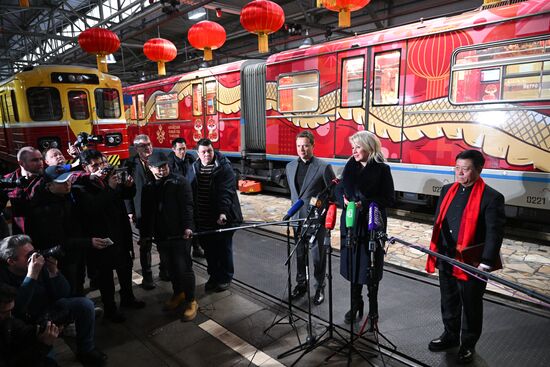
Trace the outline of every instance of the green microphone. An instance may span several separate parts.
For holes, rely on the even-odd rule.
[[[346,228],[353,228],[355,224],[356,216],[356,204],[354,201],[350,201],[347,205],[346,214]]]

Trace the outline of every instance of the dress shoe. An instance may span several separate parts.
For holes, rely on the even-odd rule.
[[[143,278],[141,285],[142,288],[146,290],[152,290],[156,288],[156,286],[152,279],[147,279]]]
[[[461,365],[466,364],[468,364],[472,362],[474,358],[474,354],[475,352],[473,348],[468,348],[461,346],[458,353],[457,358],[457,363]]]
[[[180,320],[185,321],[192,321],[196,316],[199,308],[198,304],[196,300],[187,303],[186,307],[183,313],[182,319]]]
[[[96,348],[88,352],[79,352],[77,355],[77,359],[85,366],[95,367],[104,366],[107,360],[107,355],[102,352]]]
[[[222,292],[228,290],[230,286],[230,282],[225,282],[227,283],[220,283],[216,285],[215,292]]]
[[[459,345],[459,342],[457,338],[454,338],[447,333],[443,333],[440,337],[429,342],[429,350],[434,352],[446,350],[455,347]]]
[[[297,299],[301,297],[305,294],[307,290],[304,284],[298,284],[293,290],[291,294],[291,299],[293,300]]]
[[[204,250],[199,246],[195,246],[197,247],[193,247],[192,254],[193,257],[201,258],[205,258]]]
[[[176,309],[184,302],[186,297],[184,292],[182,292],[172,296],[169,300],[164,303],[164,308],[162,308],[166,311],[172,311]]]
[[[313,299],[313,303],[316,305],[321,305],[319,304],[323,303],[325,297],[324,296],[324,288],[322,287],[317,288],[317,289]]]
[[[214,291],[217,287],[217,283],[213,281],[209,280],[205,283],[204,288],[206,293]]]
[[[145,308],[146,304],[144,301],[137,300],[136,298],[132,298],[128,299],[122,299],[120,303],[120,306],[124,308],[133,309],[141,309]]]

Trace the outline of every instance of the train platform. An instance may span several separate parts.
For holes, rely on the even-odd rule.
[[[126,311],[127,321],[122,324],[114,324],[98,319],[96,329],[97,345],[109,355],[109,366],[213,366],[291,366],[299,358],[300,352],[280,359],[280,354],[304,342],[309,333],[307,314],[307,296],[293,303],[296,331],[287,323],[287,270],[284,264],[287,252],[285,236],[256,230],[237,231],[234,238],[235,280],[229,290],[219,293],[205,293],[204,286],[207,277],[203,260],[198,260],[195,268],[197,279],[197,297],[200,307],[199,315],[193,322],[181,323],[177,313],[162,312],[162,303],[171,296],[170,283],[157,281],[157,288],[148,292],[137,286],[141,281],[138,259],[134,264],[135,295],[148,303],[146,309]],[[427,343],[442,332],[439,305],[439,291],[436,279],[414,272],[404,271],[403,267],[387,263],[379,294],[380,332],[396,346],[395,350],[385,339],[380,339],[379,350],[372,333],[368,333],[353,345],[373,355],[368,361],[374,366],[455,366],[455,351],[433,353],[427,350]],[[485,298],[484,331],[478,345],[473,366],[547,366],[550,362],[550,311],[489,294]],[[334,251],[332,258],[334,321],[334,338],[303,356],[295,366],[347,366],[347,354],[339,354],[325,361],[334,351],[326,347],[337,347],[342,339],[347,339],[349,326],[344,323],[343,316],[349,307],[349,284],[339,274],[339,253]],[[322,336],[329,320],[328,291],[326,300],[321,306],[312,306],[312,331],[315,336]],[[80,366],[74,359],[72,340],[66,337],[67,343],[60,343],[59,366]],[[354,353],[351,366],[366,366],[367,362]],[[154,275],[158,274],[158,254],[154,251]],[[243,207],[247,213],[251,210],[247,198],[243,198]],[[88,295],[98,301],[99,293],[95,291]],[[354,327],[357,331],[366,319],[362,318]],[[262,207],[269,208],[264,197]],[[263,330],[275,324],[267,333]]]

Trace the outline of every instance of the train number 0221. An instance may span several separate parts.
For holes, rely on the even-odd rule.
[[[541,205],[545,205],[546,203],[546,199],[545,197],[531,196],[526,196],[526,201],[528,204]]]

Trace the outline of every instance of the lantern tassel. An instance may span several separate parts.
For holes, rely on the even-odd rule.
[[[341,9],[339,12],[339,27],[343,28],[350,27],[351,23],[351,14],[349,10],[350,9]]]
[[[157,64],[158,71],[158,75],[164,76],[165,74],[166,76],[165,62],[163,61],[158,61]]]
[[[30,7],[30,0],[19,0],[20,7],[26,7],[26,8]]]
[[[106,60],[106,55],[101,54],[97,54],[96,58],[97,62],[97,67],[100,72],[106,73],[108,72],[108,68]]]
[[[268,35],[264,33],[259,33],[258,36],[258,48],[260,53],[267,53],[269,52]]]
[[[323,7],[324,5],[324,1],[322,0],[317,0],[316,3],[316,7],[319,8]]]
[[[213,57],[212,50],[213,49],[208,48],[204,48],[204,55],[203,60],[206,61],[211,61]]]

